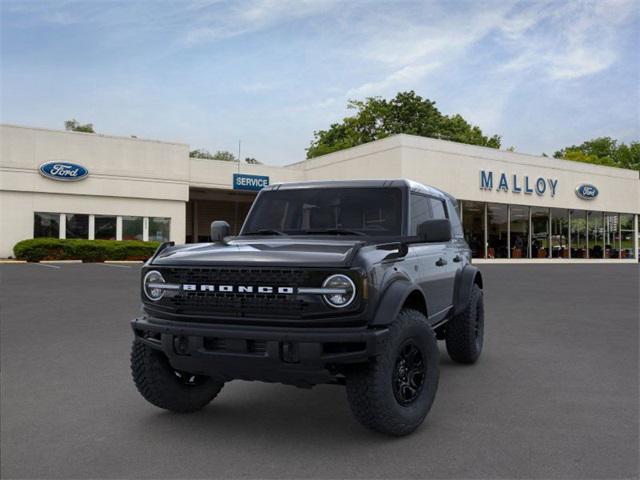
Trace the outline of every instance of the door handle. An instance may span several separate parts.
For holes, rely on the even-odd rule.
[[[448,262],[442,257],[438,259],[435,264],[439,267],[446,265]]]
[[[460,255],[456,255],[453,259],[454,260],[452,261],[457,263],[462,261],[462,257]]]

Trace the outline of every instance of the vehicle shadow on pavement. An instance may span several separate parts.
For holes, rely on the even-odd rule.
[[[261,439],[265,441],[289,439],[295,444],[299,439],[312,435],[315,442],[325,444],[360,444],[364,441],[375,443],[403,440],[371,431],[360,425],[352,415],[349,407],[345,387],[336,385],[319,385],[309,389],[302,389],[290,386],[257,382],[234,381],[226,384],[220,394],[202,411],[191,414],[176,414],[155,409],[147,409],[147,414],[139,415],[140,427],[151,432],[163,434],[168,428],[185,442],[194,442],[200,445],[205,440],[227,442],[231,437],[241,441]],[[453,370],[474,368],[452,362],[441,347],[440,370]],[[429,432],[429,415],[423,425],[413,435]],[[445,381],[441,373],[440,386]]]
[[[373,442],[384,442],[392,438],[368,430],[358,424],[351,414],[347,401],[344,387],[331,385],[317,386],[310,390],[281,385],[235,381],[226,385],[218,397],[202,411],[192,414],[175,414],[168,412],[154,411],[140,418],[142,428],[161,433],[169,428],[185,442],[192,441],[200,445],[204,441],[227,442],[232,438],[244,443],[248,439],[266,441],[272,440],[297,442],[301,439],[311,435],[317,443],[343,442],[356,444],[366,440]]]

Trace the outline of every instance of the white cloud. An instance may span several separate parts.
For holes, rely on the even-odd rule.
[[[513,56],[503,67],[506,71],[539,73],[553,80],[570,80],[601,72],[614,64],[618,57],[618,28],[636,15],[638,4],[631,0],[596,1],[543,4],[534,4],[508,18],[506,24],[501,28],[505,49],[515,52]]]
[[[184,36],[185,43],[189,45],[242,35],[248,33],[258,31],[292,19],[299,19],[323,14],[332,10],[337,4],[337,0],[255,0],[248,2],[232,3],[230,7],[220,9],[214,12],[210,11],[203,15],[189,28]]]
[[[351,89],[347,92],[347,97],[359,97],[380,95],[388,93],[391,90],[396,91],[412,87],[429,72],[439,66],[438,62],[429,64],[418,64],[405,66],[391,73],[381,80],[365,83],[355,88]]]
[[[424,12],[427,18],[417,17],[410,12],[396,15],[389,18],[370,18],[364,28],[365,32],[370,34],[360,51],[366,58],[391,65],[400,65],[404,66],[418,62],[441,62],[446,60],[448,56],[469,47],[483,38],[501,23],[508,8],[508,1],[490,6],[469,4],[469,8],[458,12],[453,12],[440,8],[426,7]]]

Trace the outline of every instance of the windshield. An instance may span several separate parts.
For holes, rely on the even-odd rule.
[[[352,188],[292,189],[262,192],[244,225],[241,235],[263,234],[268,235],[304,235],[317,234],[340,235],[401,236],[402,216],[402,194],[399,188]]]

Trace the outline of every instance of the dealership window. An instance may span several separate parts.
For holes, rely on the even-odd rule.
[[[510,207],[510,252],[511,258],[528,258],[529,254],[529,207],[514,205]]]
[[[464,201],[461,202],[462,220],[465,239],[471,250],[473,258],[484,258],[485,254],[485,204],[480,202]]]
[[[95,227],[95,232],[94,237],[95,239],[116,240],[117,230],[117,216],[95,215],[95,219],[94,223]]]
[[[549,242],[549,208],[533,207],[531,209],[531,225],[532,229],[531,240],[531,258],[548,258],[550,253]]]
[[[634,237],[635,233],[634,228],[634,214],[620,214],[621,252],[622,258],[630,259],[631,258],[636,258],[636,253],[634,250]]]
[[[503,204],[487,204],[487,258],[508,258],[508,243],[507,239],[508,231],[508,206]]]
[[[66,214],[66,238],[70,239],[72,238],[85,239],[89,239],[89,215],[83,214]]]
[[[47,237],[59,238],[60,230],[60,213],[52,213],[34,212],[34,238]]]
[[[571,227],[570,231],[571,245],[571,258],[587,258],[587,222],[586,211],[578,210],[573,210],[571,213]]]
[[[565,209],[555,209],[551,209],[551,254],[552,258],[570,258],[569,245],[569,211]]]
[[[598,259],[604,258],[604,233],[603,212],[588,212],[588,219],[587,223],[588,233],[587,237],[588,243],[589,258]]]
[[[143,217],[127,216],[122,216],[122,240],[143,240]]]
[[[161,241],[159,242],[169,241],[170,235],[170,218],[158,217],[149,217],[148,237],[150,241]]]
[[[620,258],[620,245],[619,218],[618,214],[612,213],[604,213],[604,256],[608,259],[616,259]]]

